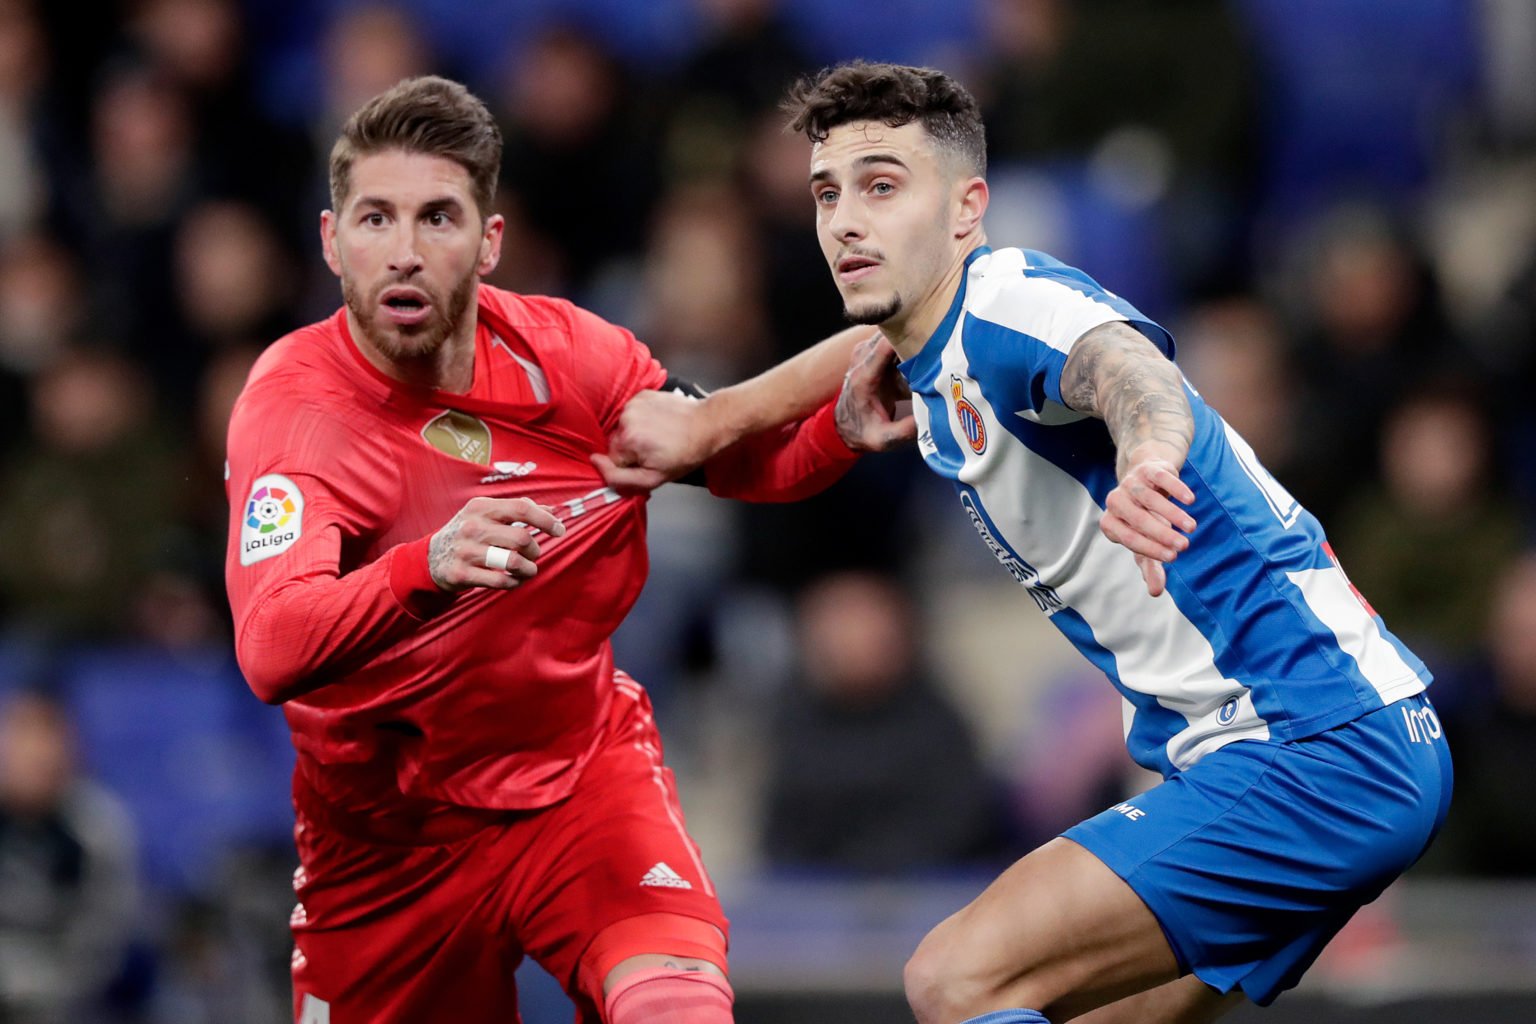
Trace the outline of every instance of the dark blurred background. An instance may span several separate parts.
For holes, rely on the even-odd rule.
[[[937,65],[963,79],[983,102],[991,141],[992,242],[1041,249],[1078,265],[1175,331],[1187,376],[1325,525],[1354,582],[1431,667],[1460,777],[1451,822],[1429,858],[1343,934],[1289,1005],[1317,1024],[1342,1004],[1404,1020],[1536,1020],[1536,831],[1524,809],[1536,754],[1536,5],[1524,0],[911,0],[417,0],[388,5],[325,0],[0,0],[0,1022],[265,1023],[286,1014],[290,748],[281,715],[249,695],[234,665],[221,577],[227,512],[221,474],[228,409],[262,346],[340,303],[316,242],[330,141],[350,110],[404,76],[431,71],[463,79],[497,111],[508,142],[499,208],[509,221],[498,286],[568,297],[634,329],[672,371],[717,386],[756,372],[840,326],[840,306],[813,236],[805,140],[784,134],[774,104],[795,75],[853,56]],[[1148,782],[1123,754],[1117,700],[1000,571],[914,453],[868,458],[827,495],[791,508],[743,508],[675,487],[652,499],[652,583],[617,640],[620,662],[653,691],[691,821],[736,924],[733,955],[742,1021],[900,1020],[899,966],[924,929],[968,899],[1002,863]],[[543,1024],[570,1016],[548,978],[526,970],[525,1021]]]

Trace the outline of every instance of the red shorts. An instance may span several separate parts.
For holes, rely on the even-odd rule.
[[[295,784],[296,834],[301,866],[295,876],[293,978],[296,1019],[339,1024],[451,1020],[463,1024],[517,1021],[514,971],[526,953],[565,985],[584,1020],[598,1022],[602,980],[582,958],[597,935],[613,924],[643,915],[676,915],[676,935],[661,929],[650,952],[697,956],[700,933],[715,941],[728,927],[696,846],[686,832],[672,774],[662,763],[661,745],[643,689],[620,675],[606,745],[592,758],[573,794],[557,805],[530,812],[494,812],[425,806],[401,797],[399,817],[358,819],[319,802],[301,780]],[[426,820],[431,839],[417,831]]]

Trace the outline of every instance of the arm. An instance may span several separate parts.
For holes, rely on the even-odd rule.
[[[863,328],[843,332],[758,377],[697,400],[652,390],[632,396],[610,441],[610,453],[592,456],[608,483],[623,491],[647,491],[707,463],[706,475],[712,491],[727,496],[776,501],[794,500],[824,488],[844,472],[857,452],[887,450],[912,441],[916,431],[911,415],[898,416],[894,350],[880,334],[868,336]],[[842,387],[829,390],[814,380],[803,394],[794,394],[795,382],[809,374],[828,374],[834,355],[846,360],[837,370]],[[807,490],[801,486],[832,470],[830,477]],[[737,430],[743,423],[752,425],[743,435]],[[723,416],[736,426],[721,426]]]
[[[1160,596],[1167,582],[1163,567],[1187,547],[1196,522],[1174,502],[1192,503],[1195,495],[1178,477],[1194,435],[1193,418],[1179,370],[1142,334],[1123,322],[1110,322],[1088,331],[1073,346],[1061,374],[1061,394],[1070,407],[1103,419],[1115,445],[1118,486],[1109,494],[1100,527],[1105,536],[1134,552],[1151,595]]]
[[[361,540],[378,534],[398,503],[401,483],[384,450],[364,443],[340,421],[343,412],[288,400],[282,387],[267,387],[241,397],[232,418],[229,437],[231,519],[226,569],[238,660],[252,690],[267,703],[278,703],[303,695],[360,667],[412,634],[450,603],[454,592],[474,586],[508,590],[533,573],[539,548],[528,527],[564,532],[550,512],[527,500],[474,498],[434,534],[396,545],[366,564],[343,564],[344,538]],[[284,500],[289,506],[276,531],[261,532],[261,520],[281,513],[261,511],[260,502]],[[490,544],[508,549],[506,569],[495,572],[485,564]]]

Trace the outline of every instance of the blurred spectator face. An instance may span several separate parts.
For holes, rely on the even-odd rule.
[[[1489,646],[1503,699],[1509,705],[1526,713],[1536,715],[1536,554],[1527,554],[1515,563],[1503,576],[1496,591],[1490,627]]]
[[[1315,306],[1331,344],[1340,350],[1364,354],[1380,351],[1389,346],[1395,333],[1403,326],[1417,302],[1417,286],[1410,254],[1381,226],[1365,219],[1342,221],[1333,229],[1315,266],[1311,287]]]
[[[1487,425],[1480,411],[1468,401],[1450,394],[1412,399],[1398,407],[1389,417],[1383,436],[1383,473],[1389,491],[1400,506],[1431,518],[1449,515],[1476,499],[1481,492],[1490,455]]]
[[[33,407],[34,429],[41,444],[64,454],[86,454],[108,450],[120,444],[147,422],[151,412],[148,388],[138,368],[115,356],[103,353],[76,352],[52,364],[35,382]]]
[[[236,71],[240,60],[241,30],[239,11],[233,0],[151,0],[141,8],[133,26],[159,65],[169,72],[176,81],[194,89],[212,88],[228,81]]]
[[[44,38],[35,18],[31,5],[25,0],[0,0],[0,106],[10,105],[19,106],[41,82],[45,68],[47,51]]]
[[[695,7],[710,23],[727,31],[736,27],[750,27],[762,24],[773,14],[779,5],[777,0],[695,0]]]
[[[63,710],[51,701],[38,695],[24,694],[10,700],[0,712],[0,801],[13,811],[30,816],[42,815],[55,808],[73,779],[73,747],[71,730]]]
[[[681,190],[667,199],[654,230],[646,264],[651,329],[668,351],[687,350],[716,357],[740,367],[752,355],[744,347],[761,338],[762,331],[756,327],[760,310],[758,261],[755,240],[742,208],[726,190],[703,186]]]
[[[1269,309],[1253,299],[1240,299],[1200,307],[1181,333],[1181,359],[1192,382],[1204,398],[1253,448],[1263,462],[1272,465],[1283,464],[1290,452],[1294,394],[1285,358],[1284,342],[1277,319]]]
[[[891,583],[870,575],[850,573],[832,576],[814,586],[800,599],[799,634],[805,670],[813,688],[837,703],[854,706],[872,705],[907,682],[914,671],[914,616],[903,594]]]
[[[499,257],[503,224],[498,215],[482,220],[468,170],[452,159],[394,149],[358,156],[352,165],[350,191],[342,210],[322,214],[322,230],[326,262],[341,281],[346,305],[369,342],[386,357],[395,362],[431,359],[463,322],[473,300],[478,276],[492,271]],[[439,212],[427,216],[428,203]],[[437,206],[446,199],[452,206]]]
[[[772,112],[760,118],[751,132],[746,157],[746,172],[750,180],[754,200],[752,205],[761,213],[765,213],[777,221],[799,225],[810,223],[814,211],[805,204],[806,176],[804,137],[785,132],[782,116]]]
[[[179,295],[188,320],[201,334],[222,339],[249,335],[259,330],[263,320],[284,302],[288,289],[286,262],[268,225],[254,209],[238,203],[214,202],[198,206],[182,222],[177,236],[176,263]]]
[[[349,11],[334,24],[328,36],[326,67],[329,71],[328,104],[338,123],[370,99],[402,80],[428,72],[428,56],[412,23],[404,12],[388,6],[366,6]]]
[[[558,29],[541,35],[513,65],[508,108],[516,123],[530,134],[554,145],[571,145],[587,139],[602,127],[616,103],[618,83],[611,61],[594,40],[570,30]]]
[[[1059,52],[1065,29],[1065,13],[1059,0],[989,0],[982,6],[988,46],[997,57],[1032,62],[1049,62]]]
[[[45,235],[22,235],[0,250],[0,364],[25,372],[38,370],[58,354],[69,337],[79,328],[82,316],[80,287],[73,261],[61,246]]]
[[[174,88],[145,70],[133,70],[111,79],[99,94],[94,114],[94,152],[98,178],[107,210],[113,219],[126,224],[152,223],[166,218],[190,168],[192,128],[185,100]]]

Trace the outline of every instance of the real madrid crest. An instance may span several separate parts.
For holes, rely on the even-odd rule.
[[[976,407],[964,397],[962,377],[951,374],[951,388],[956,418],[969,446],[974,453],[981,454],[987,449],[987,435],[985,423]]]

